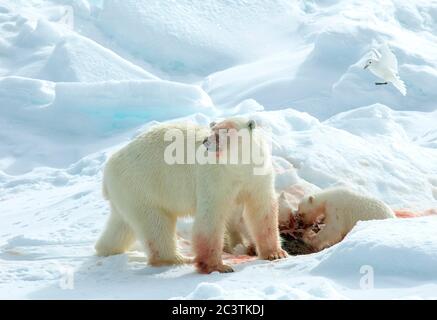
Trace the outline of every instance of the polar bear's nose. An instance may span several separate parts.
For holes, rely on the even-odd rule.
[[[203,141],[203,145],[205,145],[207,147],[209,144],[209,140],[207,136]]]

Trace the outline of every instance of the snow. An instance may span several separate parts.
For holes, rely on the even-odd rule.
[[[110,155],[153,124],[168,121],[187,121],[204,125],[218,118],[238,114],[253,118],[271,136],[277,191],[308,192],[337,185],[345,185],[381,199],[394,209],[406,209],[417,212],[437,207],[437,35],[437,1],[288,1],[284,0],[230,1],[157,0],[152,1],[82,0],[0,0],[0,219],[0,298],[39,299],[47,298],[86,299],[105,298],[116,299],[298,299],[437,298],[437,218],[433,216],[418,218],[360,222],[342,242],[319,253],[272,262],[254,260],[239,262],[229,255],[224,258],[234,265],[235,274],[198,275],[192,265],[156,268],[150,267],[139,247],[126,254],[105,258],[95,257],[93,246],[105,223],[109,210],[101,195],[102,168]],[[405,98],[391,86],[375,86],[376,77],[362,68],[370,49],[384,42],[388,43],[398,59],[400,76],[406,83],[408,93]],[[178,222],[179,245],[188,252],[192,221],[185,219]],[[370,273],[374,281],[362,283]]]
[[[342,278],[359,281],[359,276],[356,272],[361,266],[368,265],[372,266],[376,275],[381,276],[388,276],[405,277],[425,281],[433,280],[437,263],[437,239],[432,230],[435,226],[435,218],[421,218],[413,221],[399,219],[394,221],[386,220],[379,223],[369,222],[359,222],[352,233],[348,235],[344,242],[327,250],[326,254],[317,266],[312,269],[311,273],[317,275],[332,276],[334,272],[341,274]],[[417,237],[417,230],[430,235],[429,237]]]
[[[129,80],[152,79],[158,78],[135,65],[121,58],[109,50],[84,37],[76,36],[71,36],[62,40],[56,45],[45,66],[41,71],[40,78],[58,82],[94,82],[114,80]],[[66,68],[58,68],[63,65]]]
[[[130,0],[124,1],[106,0],[97,22],[104,33],[112,37],[130,51],[136,55],[153,62],[170,73],[188,73],[192,72],[204,75],[229,67],[239,62],[258,57],[288,46],[285,40],[288,33],[295,30],[298,17],[296,15],[298,8],[287,1],[279,0],[264,0],[248,1],[244,0],[230,1],[223,0],[217,1],[213,0],[197,1],[188,0],[174,1],[140,1]],[[264,40],[264,46],[259,45],[259,38]]]
[[[300,8],[293,11],[299,18],[290,16],[289,20],[298,24],[296,32],[287,40],[292,45],[292,49],[276,50],[273,54],[213,74],[207,77],[204,83],[205,90],[209,93],[216,104],[226,107],[248,98],[253,98],[268,109],[282,109],[290,105],[297,110],[308,112],[320,118],[325,119],[341,111],[381,102],[396,110],[415,110],[430,111],[434,110],[436,93],[434,89],[437,48],[435,44],[437,40],[435,33],[429,32],[436,27],[435,15],[424,21],[419,32],[412,32],[410,25],[400,24],[396,16],[397,3],[404,12],[422,11],[424,16],[435,9],[435,2],[412,4],[402,1],[368,1],[364,4],[358,1],[337,1],[324,4],[317,4],[312,1],[302,1]],[[393,51],[401,61],[399,73],[406,84],[409,93],[405,98],[393,87],[375,88],[374,83],[376,78],[368,72],[363,72],[365,59],[372,48],[385,41],[389,42]],[[417,44],[420,50],[413,50],[411,43]],[[313,81],[316,74],[318,81]],[[408,6],[413,8],[407,11]]]

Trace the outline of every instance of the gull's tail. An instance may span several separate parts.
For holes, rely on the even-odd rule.
[[[399,77],[396,77],[392,82],[393,86],[397,88],[401,93],[404,97],[405,96],[407,92],[405,84]]]

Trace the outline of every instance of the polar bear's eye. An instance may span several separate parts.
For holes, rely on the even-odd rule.
[[[248,128],[251,130],[255,129],[256,125],[256,121],[254,120],[250,120],[248,123]]]

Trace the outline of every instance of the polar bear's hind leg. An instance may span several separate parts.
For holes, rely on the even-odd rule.
[[[108,221],[106,225],[105,229],[101,235],[95,246],[96,251],[98,256],[107,256],[119,254],[126,252],[131,246],[135,240],[134,234],[130,226],[125,223],[122,218],[113,205],[111,205],[111,213]]]
[[[154,208],[148,208],[142,217],[141,221],[138,221],[139,225],[136,231],[138,238],[142,243],[148,256],[148,263],[153,266],[159,266],[179,264],[190,263],[190,259],[178,253],[177,248],[176,225],[176,217],[167,212],[163,212],[162,209]]]

